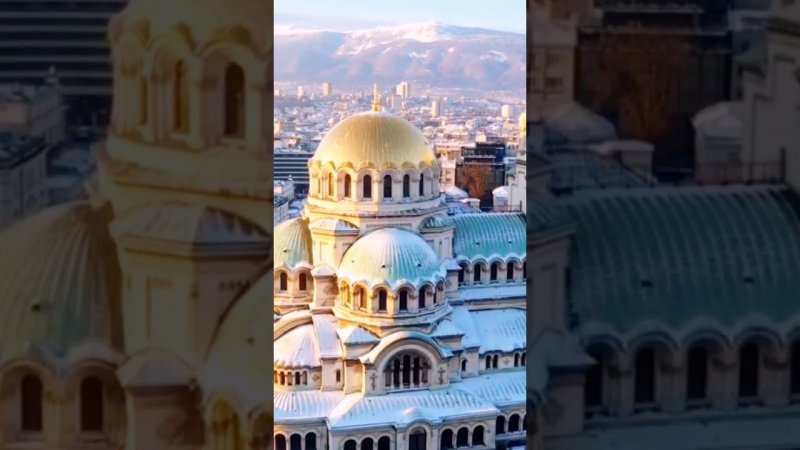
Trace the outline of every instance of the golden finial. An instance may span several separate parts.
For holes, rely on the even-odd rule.
[[[374,95],[373,102],[373,111],[375,112],[379,112],[380,110],[380,96],[377,83],[374,84],[373,95]]]

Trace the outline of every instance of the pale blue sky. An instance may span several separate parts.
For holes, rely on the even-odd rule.
[[[526,32],[526,0],[341,0],[274,0],[276,32],[288,29],[323,29],[335,31],[346,31],[383,26],[435,20],[446,24],[484,28],[522,33]]]

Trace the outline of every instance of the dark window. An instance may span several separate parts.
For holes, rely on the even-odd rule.
[[[410,434],[408,448],[410,450],[426,450],[426,432],[422,429],[418,429]]]
[[[389,437],[385,436],[384,436],[379,439],[378,444],[378,450],[390,450],[391,441]]]
[[[509,281],[513,281],[514,275],[514,264],[510,262],[509,262],[506,267],[506,279]]]
[[[408,299],[408,294],[407,290],[403,289],[402,289],[399,294],[399,311],[407,311],[408,309],[407,301]]]
[[[461,268],[458,273],[458,282],[460,283],[464,283],[465,279],[465,266],[462,265]]]
[[[597,363],[587,369],[586,374],[584,394],[584,398],[586,406],[591,407],[601,406],[603,401],[604,364],[605,362],[602,353],[598,351],[590,351],[589,354]]]
[[[350,198],[351,194],[351,176],[347,173],[344,178],[344,197],[346,198]]]
[[[21,382],[21,427],[23,431],[34,432],[40,432],[43,428],[43,387],[41,381],[35,375],[26,375]]]
[[[297,386],[301,385],[301,376],[300,372],[295,372],[294,377],[295,382],[293,383]]]
[[[489,357],[488,354],[485,359],[485,367],[486,369],[490,369],[491,367],[491,363],[492,359],[490,355]]]
[[[174,107],[174,130],[182,132],[186,131],[188,127],[188,120],[189,108],[188,104],[189,96],[189,92],[188,71],[183,61],[178,61],[175,66],[175,77],[173,97]]]
[[[418,298],[418,309],[424,309],[426,306],[426,289],[427,288],[423,287],[419,289]]]
[[[508,432],[511,433],[516,432],[520,430],[520,419],[519,415],[515,414],[514,414],[510,416],[508,426]]]
[[[523,262],[523,279],[527,279],[527,263],[525,262]]]
[[[481,269],[480,264],[475,264],[473,274],[473,281],[476,282],[480,282],[481,278]]]
[[[311,432],[306,434],[305,439],[305,450],[315,450],[317,449],[316,442],[316,434],[313,432]]]
[[[288,278],[287,274],[282,272],[281,274],[280,272],[279,289],[281,291],[287,291],[288,287]]]
[[[453,430],[447,429],[442,432],[441,436],[440,445],[441,450],[448,450],[453,448]]]
[[[421,174],[420,176],[418,190],[419,190],[419,194],[417,194],[421,197],[424,196],[424,175]]]
[[[521,355],[521,364],[522,366],[526,366],[526,352],[523,352]]]
[[[383,198],[386,199],[391,199],[392,197],[392,179],[390,175],[386,175],[383,179]]]
[[[149,101],[148,86],[145,77],[140,76],[139,81],[140,92],[139,93],[139,125],[146,125],[148,116],[147,106]]]
[[[496,424],[495,433],[496,435],[500,435],[505,433],[505,417],[503,416],[498,416],[496,419]]]
[[[346,441],[344,445],[344,450],[356,450],[357,448],[357,444],[355,440],[351,439],[350,439]]]
[[[341,382],[341,371],[337,369],[335,373],[336,381],[337,383]]]
[[[362,197],[365,199],[371,199],[372,197],[372,181],[371,176],[367,175],[363,177],[363,188]]]
[[[481,445],[485,445],[484,440],[484,431],[483,427],[479,425],[473,430],[472,445],[475,446]]]
[[[236,64],[230,64],[227,69],[225,75],[225,135],[237,137],[244,135],[244,89],[245,85],[244,78],[244,74],[242,68]]]
[[[655,379],[655,353],[653,349],[649,348],[645,348],[638,352],[635,359],[635,384],[634,399],[636,403],[650,403],[654,401]]]
[[[739,375],[739,397],[756,397],[758,393],[760,354],[758,345],[754,343],[747,343],[741,347],[739,356],[740,360]]]
[[[468,436],[469,432],[466,427],[463,427],[458,430],[457,434],[456,443],[456,447],[469,447],[469,441]]]
[[[285,436],[281,434],[277,434],[275,437],[275,446],[276,450],[286,450],[286,440]]]
[[[378,291],[378,311],[385,312],[387,308],[387,294],[386,290],[382,289]]]
[[[80,393],[81,403],[80,407],[81,411],[81,430],[91,432],[99,432],[103,430],[104,421],[103,419],[104,413],[103,384],[101,380],[95,377],[87,377],[81,382]]]
[[[519,365],[519,359],[520,355],[517,353],[515,353],[514,356],[514,367],[518,367]]]
[[[498,363],[499,359],[498,355],[494,355],[492,361],[492,365],[494,369],[497,369],[498,367]]]
[[[467,360],[462,360],[461,365],[461,370],[462,372],[466,372],[467,368]]]
[[[402,186],[403,192],[403,198],[409,198],[410,196],[410,176],[408,175],[404,175],[403,178],[403,188]]]
[[[307,289],[307,283],[306,274],[302,272],[299,276],[299,290],[302,291],[306,291]]]
[[[706,395],[707,380],[708,356],[706,349],[697,345],[691,349],[688,355],[687,370],[687,398],[691,400],[704,399]]]
[[[794,342],[791,348],[791,359],[790,363],[791,379],[791,394],[800,394],[800,342]]]
[[[292,434],[290,438],[290,450],[302,450],[302,437],[298,434]]]
[[[362,440],[361,446],[361,450],[373,450],[373,440],[370,438],[364,438],[366,439]]]
[[[492,263],[490,267],[490,281],[497,281],[498,273],[498,267],[497,263]]]

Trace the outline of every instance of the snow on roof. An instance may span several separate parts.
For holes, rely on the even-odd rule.
[[[455,306],[451,314],[451,318],[457,327],[464,332],[464,335],[462,341],[464,348],[469,348],[480,347],[481,343],[474,321],[468,308],[463,306]]]
[[[321,358],[340,358],[342,355],[342,349],[338,338],[337,329],[337,322],[335,317],[331,314],[312,314],[312,320],[316,331],[316,335],[319,341],[319,350]]]
[[[276,422],[282,423],[286,423],[294,421],[323,420],[329,415],[332,409],[341,402],[345,395],[342,391],[323,391],[317,390],[295,391],[283,391],[277,390],[274,394],[274,410]]]
[[[524,309],[505,308],[477,311],[472,311],[471,313],[476,330],[481,340],[480,353],[498,351],[509,352],[526,348],[527,344],[526,328],[527,324],[527,315]]]
[[[341,231],[350,232],[358,232],[359,228],[355,225],[349,222],[339,219],[327,218],[323,218],[314,221],[310,224],[309,228],[313,230],[336,231],[343,232]]]
[[[499,285],[462,286],[459,298],[465,301],[477,301],[490,299],[495,300],[517,298],[525,298],[527,294],[527,288],[526,284],[522,283],[521,284]]]
[[[403,426],[420,419],[435,423],[440,423],[445,420],[474,419],[494,417],[500,412],[492,403],[458,387],[457,383],[446,388],[437,390],[420,390],[392,393],[380,396],[365,396],[361,393],[349,395],[331,411],[328,421],[330,429],[336,431],[359,427],[371,427],[383,425],[392,426]],[[524,402],[524,397],[520,400]]]
[[[320,367],[320,352],[314,326],[310,324],[299,326],[287,332],[274,341],[274,365],[280,367],[287,368],[310,367]]]
[[[454,385],[460,389],[471,393],[488,401],[501,408],[524,405],[529,387],[526,370],[516,370],[509,372],[501,372],[466,378]],[[540,381],[546,381],[546,369],[541,362],[534,360],[528,360],[544,369],[545,380],[537,379],[537,386],[543,387],[545,385]],[[541,371],[537,369],[535,373],[541,378]]]
[[[312,263],[312,253],[311,248],[312,242],[307,220],[300,218],[287,220],[275,226],[273,235],[274,237],[274,265],[276,269],[283,266],[293,268],[301,264],[308,264]]]
[[[459,328],[449,319],[444,319],[438,324],[436,328],[432,334],[433,337],[441,338],[446,337],[451,337],[460,336],[464,335],[464,331]]]
[[[379,342],[378,338],[368,331],[358,326],[347,326],[336,331],[340,339],[343,344],[349,344],[353,345],[358,344],[370,344]]]
[[[457,259],[466,259],[472,261],[482,259],[488,261],[495,257],[504,260],[511,258],[523,259],[526,255],[527,233],[525,215],[516,213],[481,213],[479,214],[465,214],[452,216],[456,226],[454,234],[454,252]]]
[[[646,141],[630,139],[610,139],[598,144],[591,145],[589,148],[593,151],[603,155],[609,155],[617,151],[632,152],[637,152],[652,153],[654,150],[654,145]]]
[[[546,118],[545,127],[546,140],[551,142],[584,143],[600,142],[609,139],[614,139],[617,135],[614,125],[604,117],[575,102],[565,102],[558,105],[545,113]]]
[[[745,120],[746,122],[747,111],[743,102],[719,102],[708,107],[700,111],[693,117],[692,122],[696,132],[700,132],[708,136],[727,138],[741,138]]]

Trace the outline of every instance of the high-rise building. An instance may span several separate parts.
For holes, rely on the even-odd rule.
[[[402,96],[403,100],[409,98],[409,83],[404,81],[397,85],[395,90],[397,95],[398,95]]]
[[[436,118],[441,116],[442,114],[442,110],[443,108],[441,100],[437,99],[432,100],[431,111],[431,117]]]
[[[513,106],[508,104],[503,104],[501,110],[501,117],[504,119],[509,119],[513,116],[514,110]]]
[[[331,95],[332,93],[332,88],[330,83],[325,81],[322,85],[322,95],[326,97]]]
[[[112,78],[107,29],[111,17],[125,6],[127,0],[41,0],[0,1],[0,84],[10,83],[40,84],[52,66],[58,72],[68,110],[67,121],[71,124],[104,125],[108,122],[111,108]],[[111,34],[119,31],[111,24]]]
[[[303,98],[304,96],[304,89],[302,86],[298,86],[297,91],[297,97],[299,98]]]

